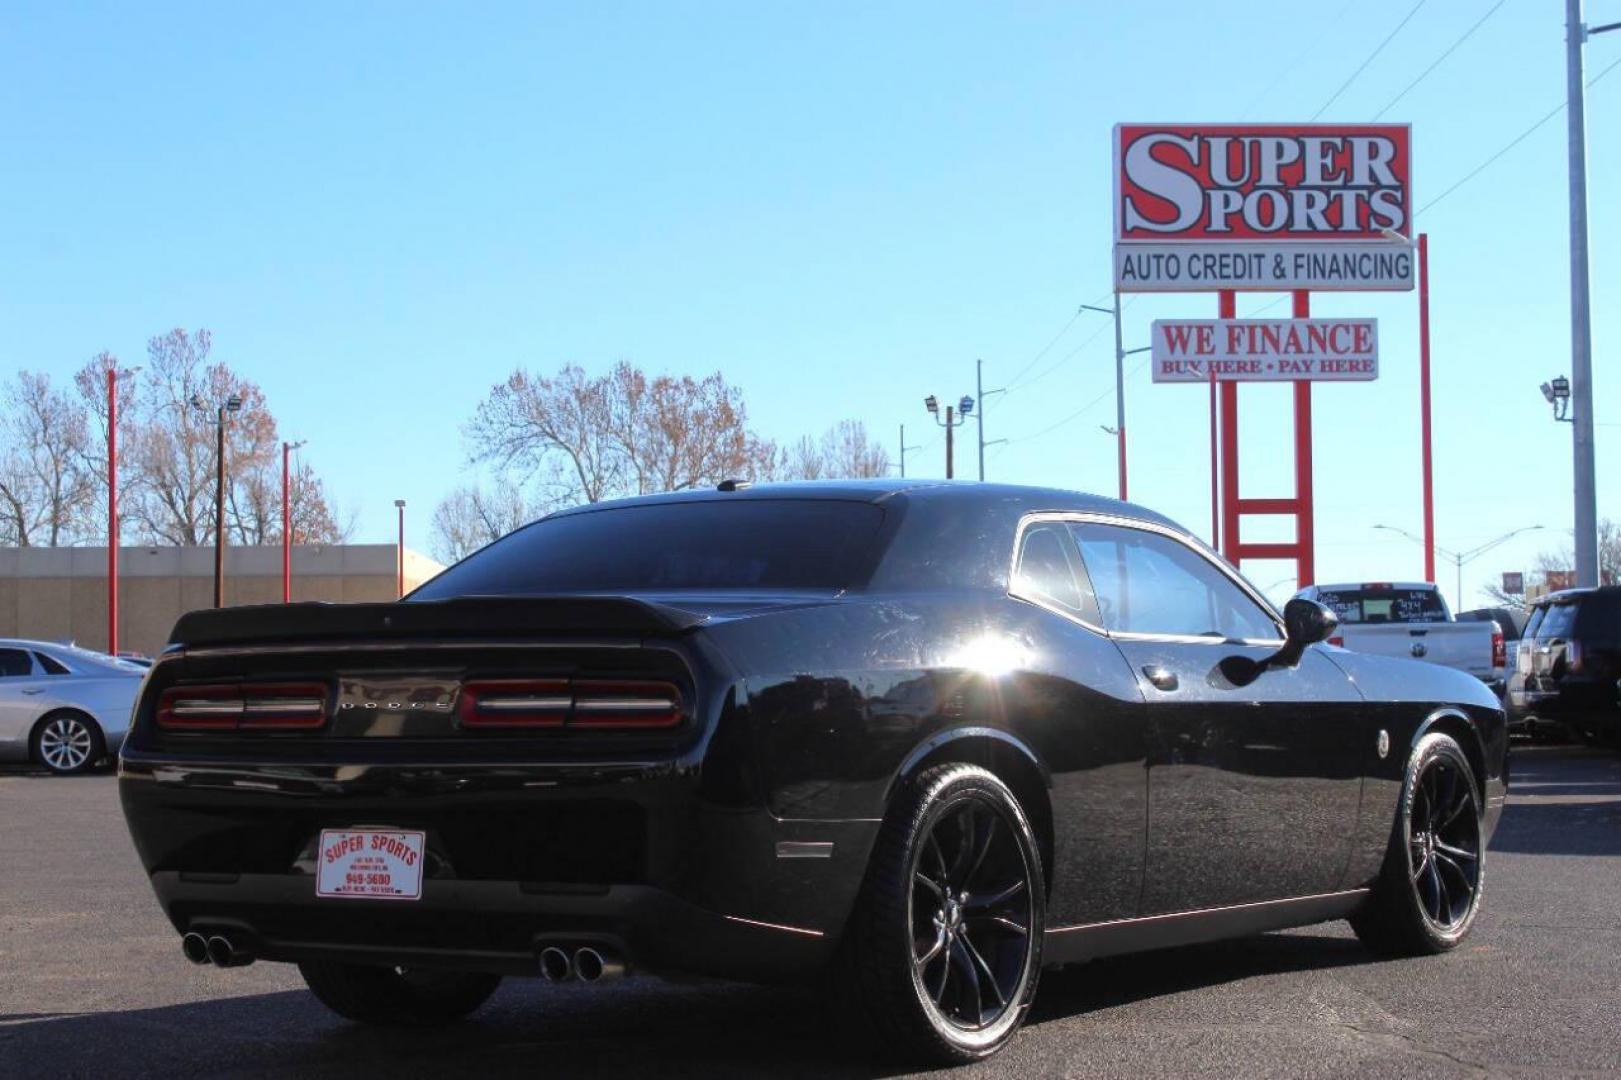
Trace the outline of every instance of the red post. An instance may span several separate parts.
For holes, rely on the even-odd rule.
[[[118,596],[119,532],[117,512],[117,400],[116,391],[118,372],[115,362],[107,368],[108,420],[108,654],[116,656],[118,652]]]
[[[1429,310],[1428,255],[1427,233],[1421,233],[1418,238],[1420,333],[1422,491],[1425,580],[1433,584],[1436,580],[1435,563],[1432,439]],[[1461,596],[1453,602],[1461,603]]]
[[[1213,365],[1208,370],[1209,380],[1210,465],[1211,469],[1211,547],[1221,551],[1222,540],[1221,473],[1220,445],[1218,439],[1218,385]],[[1236,291],[1223,290],[1218,293],[1218,318],[1231,319],[1236,317]]]
[[[1238,383],[1221,383],[1221,495],[1218,508],[1221,519],[1221,545],[1216,547],[1230,564],[1238,565]],[[1238,294],[1225,288],[1217,297],[1219,318],[1230,319],[1238,318]],[[1216,434],[1216,370],[1211,367],[1211,416],[1213,431],[1211,438],[1211,455],[1217,452]]]
[[[1314,551],[1314,506],[1312,444],[1312,387],[1309,379],[1294,382],[1296,539],[1297,589],[1315,583]],[[1302,319],[1310,317],[1310,293],[1304,290],[1293,292],[1293,317]]]
[[[291,445],[284,441],[282,445],[282,602],[290,603],[290,567],[291,544],[290,513],[290,492],[289,465]]]

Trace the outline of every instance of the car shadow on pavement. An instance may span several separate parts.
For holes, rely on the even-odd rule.
[[[712,1077],[883,1077],[913,1070],[874,1064],[862,1047],[836,1035],[819,994],[800,988],[764,988],[724,983],[673,984],[645,977],[610,985],[558,987],[535,980],[508,980],[490,1003],[464,1023],[438,1028],[366,1028],[338,1020],[301,989],[118,1012],[0,1016],[0,1076],[106,1075],[275,1076],[434,1075],[453,1071],[481,1077],[544,1071],[554,1074],[681,1075]],[[1372,958],[1353,939],[1297,934],[1273,935],[1104,960],[1045,974],[1031,1020],[1034,1024],[1259,975],[1371,962]]]
[[[1352,937],[1307,932],[1262,935],[1101,959],[1045,973],[1029,1022],[1033,1024],[1126,1005],[1148,998],[1159,997],[1262,976],[1375,963],[1379,960]]]

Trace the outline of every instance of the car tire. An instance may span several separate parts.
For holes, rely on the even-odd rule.
[[[1468,759],[1452,736],[1433,732],[1420,740],[1411,754],[1397,816],[1381,874],[1365,906],[1349,920],[1361,942],[1378,954],[1394,956],[1434,955],[1455,948],[1468,933],[1478,913],[1485,878],[1481,791]]]
[[[106,755],[105,739],[97,722],[85,713],[68,710],[47,714],[35,726],[30,739],[30,752],[32,760],[57,776],[81,775],[92,770]]]
[[[327,961],[300,961],[299,970],[311,992],[327,1007],[344,1018],[361,1023],[384,1026],[413,1026],[446,1024],[463,1018],[485,1004],[501,982],[500,975],[383,967]]]
[[[1008,787],[989,770],[966,764],[947,764],[926,771],[907,784],[886,815],[877,838],[865,881],[828,978],[830,1000],[850,1013],[880,1051],[903,1059],[955,1064],[985,1059],[1003,1047],[1017,1032],[1033,999],[1040,975],[1045,886],[1038,846],[1026,814]]]

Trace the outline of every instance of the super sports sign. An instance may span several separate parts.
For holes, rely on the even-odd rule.
[[[1290,290],[1407,290],[1413,286],[1411,144],[1408,125],[1173,125],[1121,124],[1115,128],[1115,257],[1117,286],[1123,291]]]

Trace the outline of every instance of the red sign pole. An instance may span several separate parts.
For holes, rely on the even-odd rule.
[[[118,652],[118,596],[119,532],[117,512],[117,400],[116,389],[118,373],[116,362],[107,368],[108,421],[108,654],[116,656]]]
[[[1312,385],[1310,380],[1298,380],[1294,386],[1295,453],[1295,486],[1297,590],[1315,582],[1314,550],[1314,512],[1312,446]],[[1310,293],[1302,290],[1293,293],[1293,315],[1297,318],[1310,318]]]
[[[1210,451],[1211,457],[1211,547],[1222,551],[1221,457],[1218,436],[1218,385],[1213,363],[1209,368]],[[1218,318],[1231,319],[1236,317],[1236,292],[1229,290],[1218,291]]]
[[[1434,584],[1436,579],[1435,564],[1433,482],[1430,350],[1428,259],[1427,233],[1421,233],[1418,238],[1421,401],[1422,484],[1425,581]],[[1453,600],[1461,604],[1461,596]]]

